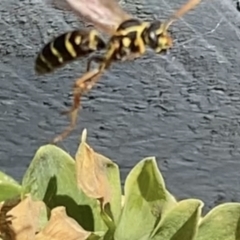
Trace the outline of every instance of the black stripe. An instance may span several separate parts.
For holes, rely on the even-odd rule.
[[[65,33],[57,37],[53,40],[52,41],[47,43],[41,51],[41,53],[37,56],[35,64],[35,71],[39,74],[49,73],[53,71],[55,68],[60,67],[73,60],[77,58],[78,57],[84,56],[94,51],[90,50],[89,49],[89,31],[85,31],[83,30],[81,31],[77,30],[79,31],[74,31]],[[68,51],[66,47],[66,38],[70,33],[69,41],[68,39],[69,42],[72,46],[77,54],[77,56],[76,57],[72,57],[70,53]],[[53,43],[53,46],[61,56],[63,61],[61,63],[58,57],[54,55],[50,47],[51,43]],[[75,43],[75,40],[79,35],[81,38],[80,46]],[[49,66],[40,58],[41,54],[42,54],[44,58],[48,61],[51,66]]]
[[[120,24],[117,30],[117,31],[121,30],[125,30],[126,29],[133,26],[139,26],[143,23],[138,19],[131,19],[127,20]]]
[[[89,53],[93,52],[93,51],[89,49],[89,32],[83,33],[77,31],[73,31],[69,39],[69,41],[72,45],[76,53],[77,53],[77,57],[83,56]],[[75,43],[75,39],[79,36],[81,36],[81,41],[80,45],[78,45]]]
[[[44,63],[40,57],[40,54],[39,54],[36,59],[35,64],[35,70],[38,74],[42,74],[51,72],[52,71],[52,67],[51,69],[45,62]]]
[[[70,61],[74,59],[68,51],[66,47],[66,37],[68,33],[64,33],[66,34],[63,34],[56,38],[53,45],[54,45],[54,48],[56,48],[58,52],[59,52],[62,57],[64,62],[66,62]],[[58,66],[63,65],[59,63]]]
[[[52,43],[49,43],[43,48],[42,53],[42,54],[47,61],[48,59],[48,63],[49,61],[53,67],[57,66],[59,65],[59,61],[57,57],[58,56],[55,56],[51,50],[50,45]]]

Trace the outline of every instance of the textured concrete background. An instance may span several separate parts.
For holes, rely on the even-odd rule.
[[[84,98],[83,105],[77,128],[72,135],[59,146],[74,155],[82,128],[88,128],[89,143],[97,150],[114,160],[120,165],[123,179],[133,165],[146,156],[156,156],[168,187],[178,198],[195,197],[204,200],[207,206],[213,206],[216,202],[236,200],[240,201],[239,189],[240,185],[240,152],[239,148],[240,122],[240,14],[231,0],[211,1],[205,0],[202,4],[185,16],[183,20],[177,22],[170,28],[176,41],[170,54],[166,56],[156,56],[151,52],[134,62],[115,64],[92,91]],[[82,26],[77,17],[70,13],[52,8],[40,0],[0,0],[0,77],[1,81],[0,102],[0,169],[20,180],[36,150],[63,129],[68,123],[68,118],[59,115],[59,111],[64,110],[71,102],[71,87],[74,79],[83,73],[86,61],[79,61],[71,64],[53,74],[38,78],[34,73],[33,64],[37,51],[50,39],[61,32]],[[185,1],[181,0],[168,1],[160,0],[129,0],[121,4],[131,13],[142,19],[151,19],[154,15],[164,20]]]

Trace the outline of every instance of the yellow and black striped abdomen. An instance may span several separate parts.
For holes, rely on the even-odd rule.
[[[69,62],[74,60],[80,57],[83,57],[93,52],[94,51],[104,49],[106,46],[105,42],[101,38],[96,30],[92,30],[88,31],[84,30],[74,31],[65,33],[57,37],[53,40],[46,44],[38,55],[36,59],[35,66],[35,70],[38,74],[42,74],[49,73],[53,71],[57,68],[61,67]]]

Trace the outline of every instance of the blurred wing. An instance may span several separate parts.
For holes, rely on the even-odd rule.
[[[125,11],[123,9],[117,1],[118,0],[44,0],[56,7],[63,10],[71,10],[75,12],[78,16],[91,23],[98,29],[103,32],[107,34],[112,35],[120,24],[124,21],[133,17]]]

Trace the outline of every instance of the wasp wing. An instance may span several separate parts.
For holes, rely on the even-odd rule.
[[[109,35],[112,35],[120,24],[124,21],[133,17],[125,11],[117,0],[44,0],[56,7],[63,10],[72,10],[76,15],[93,24],[95,28]]]

